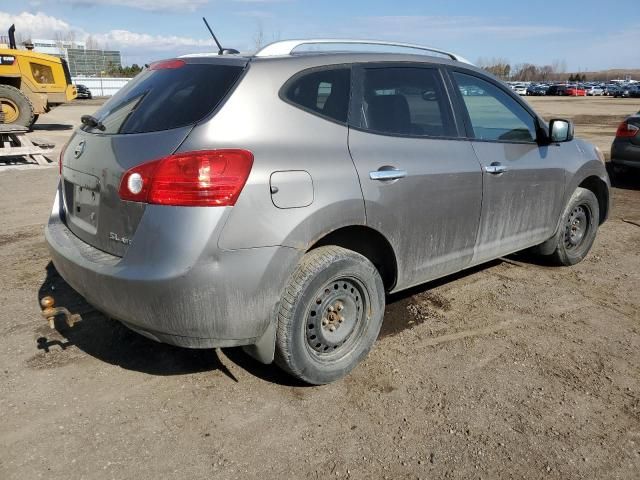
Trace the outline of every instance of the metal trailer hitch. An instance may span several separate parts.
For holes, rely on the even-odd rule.
[[[54,298],[50,296],[46,296],[41,299],[40,304],[43,309],[41,313],[47,320],[51,329],[54,329],[55,325],[55,317],[59,315],[64,315],[65,321],[69,327],[73,327],[78,322],[82,320],[81,315],[79,314],[72,314],[64,307],[54,307],[55,302]]]

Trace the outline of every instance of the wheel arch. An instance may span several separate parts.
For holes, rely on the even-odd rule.
[[[4,85],[11,86],[19,90],[20,90],[21,86],[21,79],[22,78],[18,77],[0,76],[0,85]]]
[[[361,225],[354,225],[339,228],[327,234],[315,242],[307,251],[310,251],[322,246],[333,245],[342,247],[356,252],[364,256],[372,262],[378,270],[382,278],[385,289],[389,293],[396,285],[398,273],[397,261],[395,253],[392,246],[385,236],[376,230],[370,227]]]
[[[592,175],[582,180],[578,187],[590,190],[597,198],[599,206],[599,223],[600,225],[604,223],[608,217],[609,211],[609,188],[606,182],[596,175]]]

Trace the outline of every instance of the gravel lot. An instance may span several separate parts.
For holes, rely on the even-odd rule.
[[[258,365],[237,349],[189,351],[150,342],[94,311],[56,275],[43,241],[43,225],[50,209],[58,175],[55,163],[50,167],[0,167],[0,305],[0,324],[5,332],[0,347],[0,479],[222,478],[335,478],[374,479],[461,478],[640,479],[640,175],[617,179],[613,193],[614,208],[587,260],[574,268],[555,268],[512,256],[389,299],[383,335],[368,359],[345,380],[323,387],[298,386],[274,367]],[[619,120],[640,108],[638,100],[602,98],[537,98],[530,101],[543,115],[575,118],[578,133],[608,150]],[[97,106],[78,102],[43,115],[33,135],[61,143],[82,113],[91,113]],[[52,292],[61,303],[85,318],[72,330],[60,323],[51,331],[40,316],[39,297]]]

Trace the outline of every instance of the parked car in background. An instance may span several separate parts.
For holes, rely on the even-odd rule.
[[[565,93],[563,93],[567,96],[586,96],[586,91],[583,87],[576,85],[572,85],[574,86],[569,86],[565,89]]]
[[[519,95],[524,96],[527,94],[527,86],[525,85],[515,85],[513,89],[515,93]]]
[[[387,293],[397,292],[530,247],[557,265],[572,266],[585,259],[608,212],[610,184],[601,150],[575,137],[572,122],[556,118],[547,123],[524,101],[501,82],[452,53],[414,46],[405,55],[397,50],[404,45],[376,42],[389,47],[389,52],[321,51],[327,40],[277,41],[252,56],[200,54],[153,63],[92,115],[85,115],[61,154],[59,184],[45,235],[56,271],[94,307],[152,340],[190,348],[243,347],[262,363],[275,362],[290,375],[312,384],[326,384],[346,375],[367,356],[381,329]],[[348,45],[368,45],[372,42],[351,40]],[[305,45],[318,50],[296,54]]]
[[[547,94],[547,89],[548,91],[549,86],[544,84],[538,84],[536,85],[530,85],[527,89],[527,95],[532,96],[543,96]]]
[[[604,89],[598,86],[591,86],[586,88],[586,95],[589,96],[603,96],[604,94]]]
[[[620,124],[617,130],[615,138],[611,148],[611,161],[615,171],[619,172],[628,168],[640,168],[640,111],[638,113],[627,118]]]
[[[80,84],[76,84],[77,92],[77,98],[88,99],[92,99],[92,94],[89,88],[84,85]]]
[[[550,86],[545,95],[562,96],[566,95],[567,86],[563,85],[554,85]]]
[[[629,97],[634,98],[640,98],[640,85],[635,85],[629,88]]]
[[[630,89],[631,87],[627,85],[619,85],[617,89],[614,92],[612,96],[615,98],[626,98],[630,97]]]

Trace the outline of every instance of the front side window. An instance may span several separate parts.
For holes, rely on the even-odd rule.
[[[53,84],[54,80],[52,70],[49,66],[41,64],[31,62],[30,65],[32,75],[36,81],[40,84]]]
[[[284,94],[287,100],[297,106],[316,114],[327,117],[341,123],[347,123],[350,95],[351,67],[338,67],[307,72],[296,78],[287,86]]]
[[[359,127],[372,132],[390,135],[428,137],[443,137],[455,135],[455,128],[452,121],[448,102],[437,70],[428,68],[395,67],[364,69],[362,109]]]
[[[461,93],[470,119],[474,137],[481,140],[512,142],[534,142],[536,138],[536,128],[535,119],[515,100],[509,95],[498,87],[489,82],[471,75],[454,72],[453,76]]]

